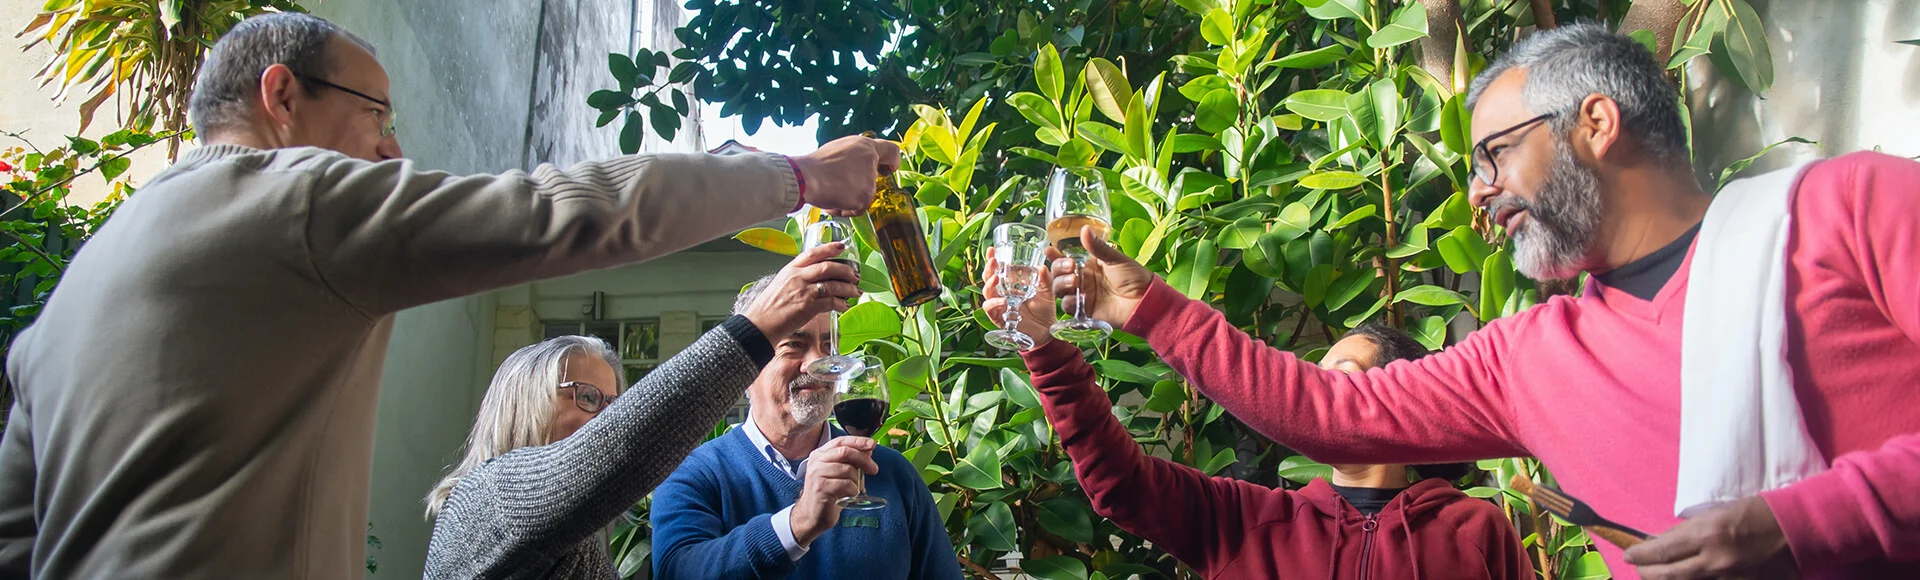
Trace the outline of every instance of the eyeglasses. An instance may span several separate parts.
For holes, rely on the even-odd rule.
[[[572,397],[577,407],[591,414],[596,414],[612,403],[618,395],[607,395],[597,387],[589,383],[578,381],[565,381],[558,386],[557,390],[573,389]],[[566,376],[569,362],[567,359],[563,358],[562,378]]]
[[[1498,177],[1498,166],[1487,144],[1493,140],[1515,132],[1553,117],[1558,113],[1545,113],[1487,136],[1476,143],[1472,151],[1472,159],[1474,175],[1481,183],[1490,187],[1494,184]]]
[[[352,95],[380,105],[384,108],[381,132],[382,137],[391,137],[397,133],[396,125],[397,111],[389,101],[377,98],[347,87],[319,78],[294,72],[295,77],[345,92]]]

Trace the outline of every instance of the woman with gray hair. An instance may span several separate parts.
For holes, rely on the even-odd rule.
[[[436,520],[424,572],[430,578],[616,578],[607,549],[597,534],[666,477],[734,403],[774,354],[769,337],[787,336],[822,312],[847,309],[848,299],[858,295],[857,274],[848,266],[825,261],[843,250],[837,243],[804,252],[779,272],[751,305],[654,370],[624,395],[616,390],[622,382],[617,356],[599,339],[567,335],[524,348],[509,356],[493,378],[461,461],[427,497],[427,516]]]

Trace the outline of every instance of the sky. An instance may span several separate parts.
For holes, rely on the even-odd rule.
[[[742,127],[739,116],[724,118],[719,116],[719,105],[710,103],[700,108],[702,129],[707,148],[716,147],[730,139],[760,150],[790,155],[809,154],[817,148],[817,117],[810,117],[801,125],[796,127],[775,125],[772,121],[764,122],[755,134],[749,136]]]

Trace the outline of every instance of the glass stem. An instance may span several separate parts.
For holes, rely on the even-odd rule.
[[[1023,298],[1013,297],[1008,300],[1007,305],[1007,310],[1004,320],[1004,328],[1018,332],[1018,326],[1022,319],[1021,310],[1024,300]]]
[[[1086,261],[1086,255],[1082,253],[1076,253],[1072,255],[1074,265],[1075,287],[1075,305],[1073,319],[1077,321],[1086,319],[1083,312],[1085,302],[1083,288],[1084,277],[1083,272]]]
[[[838,346],[839,333],[838,332],[838,325],[839,311],[835,310],[829,310],[829,324],[830,328],[829,337],[829,342],[830,356],[838,356],[841,354]]]

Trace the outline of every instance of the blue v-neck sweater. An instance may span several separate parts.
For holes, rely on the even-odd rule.
[[[928,489],[912,464],[896,451],[880,446],[872,453],[880,472],[865,479],[868,494],[887,499],[887,507],[869,511],[843,511],[838,525],[817,538],[798,562],[791,561],[771,526],[771,515],[795,503],[803,483],[776,469],[740,428],[735,430],[700,447],[655,491],[651,505],[655,576],[663,580],[792,578],[797,579],[860,578],[864,580],[922,579],[960,579],[961,572],[948,537]]]

